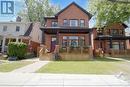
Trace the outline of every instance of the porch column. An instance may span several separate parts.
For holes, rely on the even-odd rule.
[[[42,37],[41,44],[45,45],[45,33],[43,29],[42,33]]]
[[[16,38],[16,42],[20,42],[17,40],[20,38]]]
[[[89,32],[89,46],[92,46],[91,39],[91,32]]]
[[[89,57],[92,58],[93,58],[93,54],[92,43],[92,31],[89,31]]]
[[[110,37],[110,49],[114,48],[112,46],[112,37]]]
[[[57,31],[56,38],[56,45],[59,45],[59,31]]]
[[[110,36],[110,52],[112,57],[114,54],[113,50],[112,47],[113,49],[112,42],[112,36]]]
[[[99,46],[101,49],[101,38],[99,36]]]
[[[20,39],[21,41],[22,43],[22,39]]]
[[[2,51],[0,52],[4,53],[5,43],[6,38],[4,36],[3,38],[2,47]]]

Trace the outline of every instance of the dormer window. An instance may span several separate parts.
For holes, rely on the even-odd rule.
[[[52,23],[52,27],[57,27],[58,26],[58,22],[57,21],[53,21]]]
[[[70,26],[75,27],[79,26],[78,25],[78,20],[70,20]]]

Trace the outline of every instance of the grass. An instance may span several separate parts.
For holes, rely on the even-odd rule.
[[[90,61],[55,61],[48,64],[43,67],[36,72],[41,73],[62,73],[73,74],[71,73],[76,74],[111,74],[118,73],[122,71],[126,71],[130,73],[130,70],[127,68],[126,70],[125,67],[122,66],[126,64],[124,62],[111,59],[101,58],[99,58],[97,59]]]
[[[0,72],[9,72],[15,70],[15,69],[20,68],[29,64],[30,64],[34,62],[26,61],[14,61],[12,62],[5,62],[1,64],[0,65]]]

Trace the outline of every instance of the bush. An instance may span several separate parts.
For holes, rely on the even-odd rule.
[[[10,42],[8,45],[8,55],[11,57],[18,57],[16,58],[21,59],[25,58],[25,56],[27,52],[27,45],[25,43],[19,42]]]

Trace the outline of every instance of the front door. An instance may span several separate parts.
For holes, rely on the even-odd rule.
[[[55,49],[56,41],[56,37],[52,37],[51,40],[51,51],[52,53]]]

